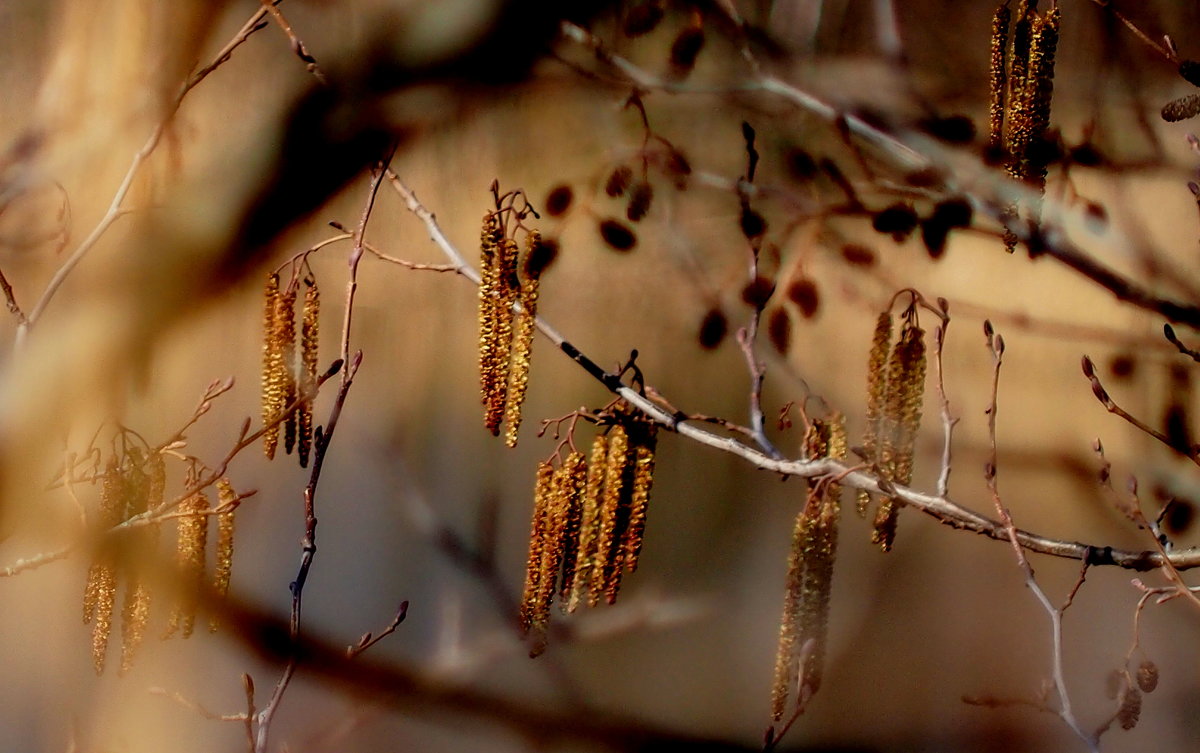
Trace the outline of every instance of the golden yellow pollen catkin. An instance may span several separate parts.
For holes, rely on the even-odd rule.
[[[496,335],[496,318],[499,276],[496,260],[500,244],[503,239],[503,231],[499,216],[489,212],[484,218],[481,234],[480,276],[478,316],[479,332],[479,360],[481,403],[485,406],[490,404],[499,374]]]
[[[121,615],[121,674],[128,672],[132,665],[133,658],[143,639],[150,612],[151,594],[143,574],[144,558],[152,556],[153,531],[142,529],[127,535],[125,553],[127,579]],[[151,487],[154,482],[148,470],[149,461],[145,460],[141,448],[131,447],[127,451],[123,473],[122,506],[121,519],[126,520],[147,511],[153,491]],[[162,458],[156,452],[152,457]]]
[[[903,485],[910,483],[915,442],[921,418],[926,367],[926,356],[922,329],[907,321],[889,362],[889,394],[885,409],[884,423],[889,429],[882,450],[884,476],[890,481]],[[882,499],[876,515],[872,541],[888,552],[894,541],[900,502],[895,498],[887,497]]]
[[[632,477],[632,465],[627,432],[622,424],[618,423],[609,430],[608,451],[605,462],[605,480],[601,503],[601,523],[592,577],[593,598],[598,599],[599,593],[603,592],[609,604],[614,603],[620,588],[624,551],[621,544],[629,519],[629,482]]]
[[[573,450],[564,460],[561,468],[562,478],[560,482],[565,506],[562,530],[563,551],[562,556],[562,583],[559,591],[561,608],[566,612],[573,589],[580,552],[584,498],[587,482],[588,468],[584,454]]]
[[[105,666],[107,648],[112,626],[112,615],[114,611],[117,585],[115,568],[109,564],[101,567],[97,577],[93,631],[92,653],[94,668],[97,675],[102,674]]]
[[[566,546],[565,531],[569,515],[572,479],[568,467],[564,464],[554,471],[551,481],[549,503],[546,510],[544,532],[537,597],[532,620],[534,639],[530,652],[531,658],[540,655],[545,649],[551,607],[557,588]]]
[[[596,571],[597,552],[602,526],[602,499],[605,479],[607,472],[606,461],[608,449],[608,437],[603,434],[597,434],[593,441],[583,496],[576,566],[569,600],[566,606],[567,612],[575,612],[587,591],[589,605],[594,606],[598,601],[598,591],[592,591],[593,576]]]
[[[627,572],[631,573],[636,571],[642,547],[655,466],[656,434],[657,427],[653,423],[639,422],[631,450],[633,467],[630,500],[629,521],[622,541],[624,566]]]
[[[268,459],[273,459],[278,444],[279,428],[277,424],[273,424],[279,414],[283,386],[279,379],[282,354],[277,336],[276,320],[279,303],[279,278],[277,274],[271,274],[266,284],[263,329],[261,388],[261,413],[264,426],[263,445],[264,453]]]
[[[495,375],[485,412],[485,426],[494,436],[498,436],[508,397],[508,376],[514,336],[514,313],[513,306],[519,294],[519,282],[517,278],[518,247],[513,239],[505,238],[498,245],[495,258],[496,273],[495,316],[495,331],[494,338],[495,348],[494,365]]]
[[[97,534],[101,535],[105,531],[120,522],[120,515],[124,490],[124,481],[116,458],[111,458],[107,463],[103,478],[97,520]],[[103,590],[102,585],[108,581],[107,573],[112,570],[112,564],[107,556],[102,555],[95,558],[89,568],[83,602],[83,624],[91,623],[97,609]],[[115,584],[115,573],[112,580]]]
[[[1007,3],[1003,3],[997,9],[993,17],[991,43],[991,52],[989,74],[989,129],[988,136],[989,146],[995,149],[1002,148],[1005,104],[1005,89],[1007,82],[1006,60],[1011,17]]]
[[[122,633],[121,674],[127,673],[132,666],[133,657],[143,640],[150,615],[151,595],[148,584],[139,577],[128,583],[122,613]]]
[[[880,464],[879,451],[879,441],[880,425],[888,385],[887,368],[888,355],[891,348],[891,342],[893,322],[890,312],[886,311],[879,315],[874,332],[872,344],[869,355],[867,376],[868,380],[867,391],[866,426],[862,445],[868,461]],[[856,508],[859,516],[865,516],[870,500],[870,495],[865,491],[858,491]]]
[[[539,279],[534,275],[526,279],[519,291],[519,298],[524,310],[519,319],[513,335],[509,365],[507,396],[504,418],[505,428],[505,442],[508,447],[514,447],[517,442],[518,431],[521,421],[521,411],[527,390],[537,308]],[[527,239],[527,255],[535,254],[542,241],[538,231],[531,230]]]
[[[213,590],[218,597],[224,597],[228,592],[230,582],[234,549],[235,511],[238,504],[238,498],[228,479],[222,478],[217,481],[219,513],[217,515],[217,538],[215,562],[212,584]],[[209,629],[214,633],[219,627],[219,618],[215,614],[210,618]]]
[[[535,485],[533,510],[527,560],[526,577],[520,614],[520,626],[523,634],[528,634],[533,627],[541,585],[543,550],[546,543],[546,534],[549,511],[552,503],[554,468],[550,463],[539,463]]]
[[[177,529],[177,566],[180,579],[181,597],[170,618],[166,636],[172,636],[177,629],[185,639],[193,633],[199,590],[203,587],[205,575],[209,501],[204,492],[196,492],[180,505]]]
[[[296,373],[296,342],[295,309],[297,290],[290,286],[280,294],[276,323],[279,333],[278,337],[281,344],[281,370],[280,379],[282,386],[281,412],[285,411],[296,399],[297,394]],[[284,449],[287,454],[292,453],[297,437],[296,411],[286,412],[284,423]]]
[[[302,313],[299,388],[304,398],[297,408],[297,438],[299,462],[301,468],[307,468],[312,443],[313,431],[313,396],[317,387],[318,371],[319,315],[320,307],[319,291],[315,280],[306,280],[306,289]]]

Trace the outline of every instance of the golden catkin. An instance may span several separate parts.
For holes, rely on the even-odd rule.
[[[631,573],[636,571],[642,547],[655,466],[656,434],[657,427],[652,423],[642,422],[638,425],[635,435],[635,440],[631,449],[633,466],[629,518],[622,544],[625,571]]]
[[[163,505],[166,482],[166,468],[164,456],[159,452],[153,452],[147,460],[147,473],[148,477],[147,494],[147,509],[154,510]]]
[[[874,332],[868,363],[868,374],[866,417],[866,426],[862,445],[867,459],[880,465],[879,450],[880,424],[888,386],[887,364],[891,343],[893,321],[890,312],[886,311],[879,315]],[[870,495],[865,491],[860,491],[857,496],[856,510],[860,516],[865,516],[870,500]]]
[[[313,430],[313,396],[317,387],[320,300],[319,293],[315,280],[306,280],[305,298],[302,310],[301,337],[301,349],[299,363],[299,389],[304,398],[297,408],[297,444],[299,464],[302,469],[307,467],[312,444]]]
[[[117,585],[116,569],[112,556],[101,543],[99,553],[90,565],[84,595],[84,624],[93,623],[92,650],[94,668],[98,675],[103,672],[115,606]],[[116,458],[109,458],[103,477],[97,523],[103,532],[120,523],[124,502],[124,475]]]
[[[573,450],[564,460],[561,468],[562,478],[560,482],[564,500],[564,507],[562,531],[563,550],[562,555],[562,582],[560,590],[560,605],[565,612],[573,590],[579,556],[585,490],[587,485],[588,468],[584,454]]]
[[[548,502],[544,518],[543,542],[538,580],[538,591],[531,620],[534,639],[530,652],[531,658],[540,655],[545,649],[551,607],[558,584],[566,547],[565,530],[569,513],[572,479],[565,463],[553,472]]]
[[[228,592],[231,576],[234,549],[235,513],[239,500],[228,479],[222,478],[217,481],[219,513],[217,515],[217,538],[212,586],[214,593],[219,597],[224,597]],[[209,628],[211,633],[219,628],[219,620],[215,614],[210,619]]]
[[[518,249],[514,240],[505,237],[499,244],[495,255],[496,277],[494,340],[495,347],[494,364],[495,376],[485,410],[485,426],[494,436],[498,436],[508,397],[508,375],[514,335],[514,314],[513,305],[517,300],[519,292],[519,282],[517,278]]]
[[[1055,6],[1041,16],[1035,16],[1033,20],[1028,77],[1028,81],[1023,94],[1027,103],[1022,106],[1028,111],[1030,132],[1023,159],[1022,178],[1030,182],[1040,192],[1044,187],[1047,166],[1044,159],[1036,155],[1045,154],[1046,150],[1035,150],[1031,147],[1037,141],[1043,139],[1049,126],[1053,88],[1054,68],[1060,16],[1059,8]],[[1033,210],[1035,217],[1039,210],[1034,206]]]
[[[134,656],[144,639],[146,627],[149,621],[151,602],[151,592],[147,583],[139,577],[127,585],[125,599],[122,611],[122,634],[121,671],[122,675],[130,670]]]
[[[605,461],[605,481],[601,503],[601,524],[592,578],[593,597],[598,599],[599,593],[603,592],[608,603],[615,603],[620,586],[625,551],[621,545],[629,519],[629,495],[632,476],[632,460],[627,433],[623,425],[618,423],[609,430],[608,451]]]
[[[279,291],[279,278],[277,274],[272,274],[268,278],[265,288],[265,301],[263,327],[261,390],[261,413],[264,426],[263,445],[264,453],[268,459],[273,459],[278,444],[279,428],[275,421],[279,415],[283,385],[279,379],[282,354],[277,336],[276,318],[278,309]]]
[[[532,349],[536,320],[539,280],[534,268],[535,274],[527,278],[520,287],[519,298],[524,310],[517,322],[512,341],[508,380],[508,391],[504,417],[505,429],[505,442],[508,447],[514,447],[517,442],[518,431],[521,421],[521,409],[527,392]],[[531,230],[527,238],[527,257],[536,253],[541,243],[541,237],[537,230]]]
[[[166,634],[167,638],[179,630],[185,639],[193,633],[199,591],[203,587],[205,574],[209,502],[204,492],[197,492],[186,499],[180,506],[177,528],[177,560],[181,597],[171,615]]]
[[[295,310],[297,291],[293,286],[280,294],[276,325],[279,331],[279,338],[281,345],[281,380],[283,397],[281,401],[280,412],[285,411],[296,399],[297,394],[296,375],[296,341]],[[292,453],[297,437],[297,424],[295,411],[285,413],[283,432],[284,451],[288,454]]]
[[[521,609],[519,617],[522,633],[527,634],[532,630],[536,612],[537,602],[540,592],[542,571],[541,567],[543,550],[545,546],[548,515],[552,502],[554,469],[550,463],[543,462],[538,465],[534,496],[534,503],[528,549],[526,576]]]
[[[1003,133],[1005,102],[1005,89],[1007,82],[1006,59],[1011,19],[1011,14],[1007,4],[1003,3],[997,9],[993,17],[992,26],[990,66],[989,71],[989,120],[988,143],[994,149],[1001,148],[1003,144]]]
[[[598,592],[593,596],[591,591],[602,522],[602,498],[607,470],[606,465],[608,442],[607,435],[599,434],[593,440],[583,496],[575,573],[572,582],[571,594],[566,606],[567,612],[575,612],[587,592],[589,605],[594,606],[598,601]]]
[[[131,668],[134,655],[143,640],[150,613],[151,593],[143,573],[143,558],[152,556],[151,549],[154,533],[146,528],[129,535],[127,550],[133,555],[130,560],[121,617],[121,664],[120,671],[123,675]],[[156,492],[151,488],[154,483],[141,450],[133,446],[127,452],[123,477],[123,509],[120,517],[124,520],[147,511],[151,498]],[[162,458],[156,453],[151,457]]]
[[[888,430],[882,453],[885,478],[898,484],[907,485],[911,480],[913,455],[922,412],[926,359],[923,330],[910,322],[904,327],[889,364],[889,394],[885,409],[885,424]],[[886,551],[890,550],[894,541],[900,502],[895,498],[887,497],[881,500],[875,519],[872,541]]]
[[[480,279],[478,308],[479,340],[479,361],[481,402],[485,407],[490,403],[499,374],[496,335],[496,317],[499,276],[496,259],[500,244],[503,239],[503,231],[499,216],[489,212],[484,218],[481,234]]]

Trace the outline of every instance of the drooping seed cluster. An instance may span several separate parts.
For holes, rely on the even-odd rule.
[[[304,279],[305,290],[297,355],[296,306],[300,281],[292,278],[282,290],[279,274],[272,274],[266,282],[263,332],[262,363],[262,418],[264,426],[263,449],[268,460],[274,458],[279,442],[281,424],[285,453],[290,454],[296,448],[301,467],[307,467],[313,437],[312,404],[317,384],[319,325],[319,289],[311,276]]]
[[[540,233],[535,230],[527,230],[523,258],[515,240],[507,236],[500,212],[490,212],[484,217],[481,238],[479,304],[478,308],[480,385],[485,427],[496,437],[503,423],[506,446],[516,446],[523,402],[527,393],[532,345],[536,319],[540,275],[548,260]],[[518,302],[521,310],[518,314],[514,307]]]
[[[520,617],[522,631],[532,637],[531,656],[538,656],[546,647],[550,608],[557,593],[563,612],[574,612],[582,603],[595,607],[603,600],[615,604],[623,574],[637,570],[645,527],[654,471],[656,440],[656,426],[626,409],[614,412],[610,426],[594,438],[589,461],[579,451],[572,451],[555,467],[551,462],[540,463],[538,470],[523,602]]]
[[[892,318],[887,311],[879,317],[868,362],[867,420],[863,444],[864,454],[876,467],[882,481],[905,485],[911,482],[915,444],[922,415],[924,385],[926,370],[926,353],[923,330],[917,325],[915,307],[906,312],[897,342],[891,346]],[[893,496],[883,495],[875,515],[872,541],[888,552],[893,545],[901,502]],[[859,493],[856,506],[860,515],[866,515],[871,494]]]
[[[1041,15],[1036,11],[1037,0],[1020,0],[1012,13],[1006,0],[994,14],[992,28],[990,72],[989,145],[998,152],[1009,175],[1032,186],[1040,193],[1044,188],[1048,158],[1051,151],[1045,147],[1050,117],[1056,49],[1059,37],[1060,13],[1057,3]],[[1015,248],[1017,237],[1006,229],[1005,244],[1010,253]],[[1014,202],[1002,216],[1002,220],[1016,219],[1018,207]],[[1029,212],[1035,220],[1041,209],[1033,205]]]
[[[97,675],[104,671],[114,620],[118,586],[125,584],[120,616],[121,638],[121,673],[129,672],[150,622],[153,597],[147,563],[154,561],[160,536],[159,523],[137,521],[117,536],[107,532],[90,566],[83,598],[83,621],[92,625],[92,658]],[[103,471],[95,475],[101,485],[95,527],[104,533],[130,520],[162,509],[166,484],[166,465],[161,451],[125,447],[108,459]],[[185,637],[191,634],[200,589],[204,587],[205,552],[210,511],[204,493],[196,492],[178,508],[179,530],[176,555],[182,579],[179,598],[172,611],[165,637],[181,630]],[[232,560],[233,511],[239,499],[225,479],[218,482],[222,503],[218,516],[217,568],[212,588],[221,596],[227,591]]]
[[[777,722],[784,716],[789,698],[792,694],[801,702],[818,690],[822,677],[827,631],[833,566],[836,553],[841,491],[840,484],[828,479],[819,479],[809,485],[805,503],[797,516],[793,531],[772,693],[772,716]],[[805,457],[843,459],[848,451],[844,417],[838,414],[827,420],[814,420],[805,435]]]

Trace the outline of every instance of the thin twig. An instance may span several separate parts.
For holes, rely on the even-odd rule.
[[[293,51],[301,61],[305,63],[307,71],[313,75],[322,85],[327,85],[328,81],[325,75],[318,65],[317,61],[308,51],[305,45],[292,28],[290,24],[276,6],[277,2],[270,0],[261,0],[264,8],[272,17],[289,40]]]
[[[405,600],[400,604],[396,614],[391,623],[382,631],[378,634],[373,636],[370,632],[364,634],[356,645],[348,646],[346,650],[347,657],[352,658],[367,650],[395,631],[406,618],[409,605],[409,601]]]

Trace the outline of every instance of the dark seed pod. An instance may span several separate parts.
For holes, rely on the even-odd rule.
[[[552,189],[547,196],[544,203],[546,213],[553,217],[562,216],[570,207],[573,200],[573,192],[570,186],[564,185],[559,185]]]
[[[931,217],[921,223],[922,240],[931,258],[935,260],[939,259],[944,255],[946,243],[949,232],[949,227]]]
[[[1189,60],[1184,60],[1179,64],[1179,75],[1194,86],[1200,87],[1200,62]]]
[[[920,127],[935,138],[950,144],[969,144],[975,139],[975,127],[970,118],[964,115],[954,115],[949,117],[930,118],[921,122]]]
[[[819,289],[811,278],[799,277],[792,281],[787,290],[787,297],[798,307],[805,318],[810,319],[817,313],[819,306]]]
[[[752,240],[760,237],[765,234],[767,227],[766,220],[758,212],[754,210],[747,204],[743,204],[739,220],[740,227],[746,238]]]
[[[557,240],[550,238],[541,238],[539,243],[533,245],[528,251],[525,257],[522,270],[525,280],[539,278],[555,261],[559,253],[559,246]]]
[[[631,37],[636,37],[644,35],[654,30],[659,24],[663,18],[664,12],[659,2],[652,1],[631,6],[627,9],[622,26],[622,30],[625,35]]]
[[[864,246],[856,244],[846,244],[841,249],[841,255],[846,262],[853,265],[867,267],[873,266],[876,262],[876,257],[874,251]]]
[[[1157,688],[1159,677],[1159,672],[1157,667],[1151,660],[1144,660],[1137,669],[1136,678],[1138,686],[1144,693],[1151,693]]]
[[[625,252],[630,251],[636,244],[636,236],[631,229],[615,219],[605,219],[600,222],[598,228],[603,240],[614,250]]]
[[[768,278],[764,276],[758,276],[744,287],[741,294],[742,301],[755,308],[760,309],[764,307],[773,293],[775,287],[773,282]]]
[[[691,174],[692,168],[689,161],[684,153],[676,148],[672,148],[665,166],[667,170],[676,176],[677,184],[683,177]]]
[[[670,56],[671,67],[676,75],[686,75],[694,68],[696,60],[706,41],[703,29],[698,26],[690,26],[680,32],[676,37],[671,47]]]
[[[1193,94],[1170,102],[1162,108],[1161,115],[1162,119],[1168,122],[1175,122],[1193,117],[1200,113],[1200,95]]]
[[[626,212],[627,218],[633,222],[638,222],[646,216],[651,205],[654,193],[652,185],[645,181],[640,181],[635,184],[630,192],[629,201]]]
[[[786,355],[790,347],[791,337],[791,321],[786,311],[782,308],[775,308],[768,319],[768,337],[773,347],[782,355]]]
[[[818,172],[818,167],[814,158],[806,151],[797,148],[789,151],[786,157],[786,163],[789,171],[794,179],[803,182],[810,181],[815,178]]]
[[[917,215],[911,205],[905,202],[896,202],[873,216],[872,225],[873,229],[881,233],[892,234],[899,243],[910,234],[916,226],[918,221]]]
[[[623,195],[627,189],[633,177],[633,171],[629,166],[621,165],[614,169],[607,179],[605,186],[605,193],[609,196],[614,198]]]
[[[948,228],[962,228],[969,227],[973,216],[973,209],[967,200],[959,198],[953,198],[936,203],[930,220],[944,225]]]
[[[1136,687],[1128,687],[1123,697],[1117,713],[1117,717],[1121,727],[1127,731],[1133,729],[1139,721],[1142,705],[1142,694]]]
[[[1086,167],[1095,167],[1104,164],[1105,158],[1097,148],[1093,144],[1087,143],[1083,143],[1070,149],[1067,156],[1067,160],[1073,164]]]
[[[707,312],[701,324],[699,332],[699,343],[704,350],[712,350],[718,347],[724,339],[728,330],[728,320],[720,308],[714,308]]]

